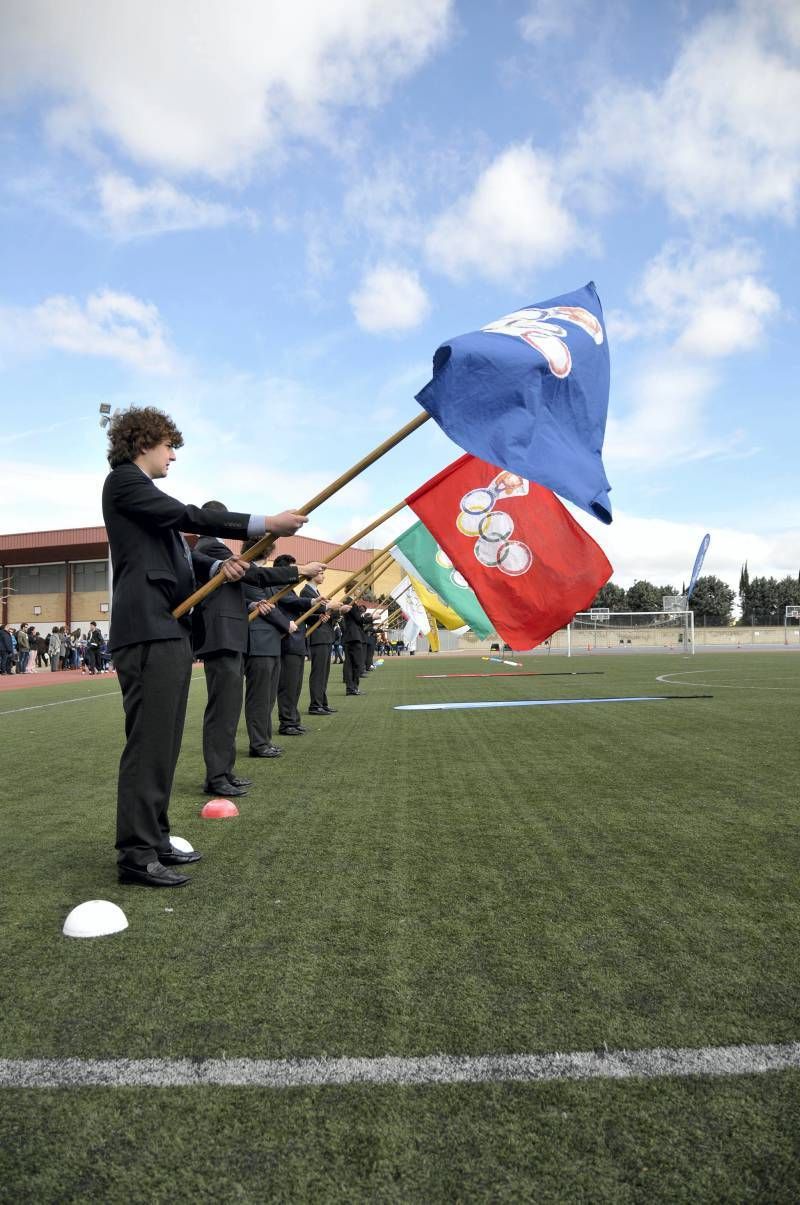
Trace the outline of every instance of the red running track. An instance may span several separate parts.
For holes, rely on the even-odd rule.
[[[91,680],[92,675],[75,670],[53,672],[48,669],[43,669],[32,673],[5,675],[0,676],[0,692],[25,689],[35,687],[62,684],[66,682],[86,682]],[[117,673],[113,670],[105,674],[93,675],[99,678],[115,678]]]

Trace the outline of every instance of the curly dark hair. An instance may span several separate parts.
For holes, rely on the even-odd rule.
[[[134,461],[141,453],[166,441],[175,449],[183,446],[183,436],[169,416],[155,407],[131,407],[126,410],[114,415],[108,426],[108,461],[112,468],[121,464]]]

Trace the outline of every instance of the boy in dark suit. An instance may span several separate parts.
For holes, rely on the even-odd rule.
[[[340,610],[336,605],[326,601],[324,610],[320,609],[309,623],[316,624],[317,619],[320,623],[308,634],[308,644],[311,667],[309,680],[310,694],[309,715],[326,716],[336,713],[329,705],[327,694],[327,687],[331,665],[331,650],[334,640],[331,614]],[[321,597],[319,588],[324,580],[324,570],[304,586],[300,592],[300,598],[306,600],[308,609]]]
[[[293,557],[277,557],[274,567],[250,565],[243,580],[227,583],[200,603],[194,633],[194,652],[204,663],[208,699],[203,722],[203,749],[206,772],[203,790],[216,796],[234,797],[246,794],[251,781],[235,775],[236,735],[242,706],[244,662],[248,647],[248,601],[245,594],[246,586],[262,588],[290,584],[315,575],[320,567],[319,561],[297,567]],[[212,573],[234,556],[228,546],[213,537],[205,537],[196,542],[195,553],[210,557]],[[206,502],[203,509],[227,513],[226,505],[217,501]]]
[[[114,416],[108,428],[110,472],[103,487],[103,515],[109,539],[113,571],[112,617],[109,642],[122,692],[125,717],[126,744],[120,762],[117,803],[117,841],[120,882],[173,887],[190,881],[172,867],[200,859],[198,852],[180,853],[171,846],[167,813],[174,772],[180,750],[191,671],[192,653],[189,616],[177,620],[171,612],[195,590],[195,571],[206,580],[213,562],[189,553],[182,531],[244,539],[267,531],[291,536],[308,520],[292,510],[272,516],[210,511],[187,505],[163,493],[153,482],[166,477],[184,438],[169,416],[152,407],[131,408]],[[229,582],[243,577],[248,565],[232,557],[221,567]]]
[[[281,645],[281,661],[277,696],[279,723],[279,734],[285,736],[302,736],[308,731],[301,722],[299,711],[299,699],[301,694],[307,650],[306,624],[298,619],[308,609],[309,603],[292,592],[278,601],[277,609],[293,622],[293,629],[283,637]],[[273,565],[288,567],[295,563],[295,558],[289,554],[281,554],[275,558]],[[317,574],[325,569],[320,562],[317,566]]]
[[[364,617],[366,610],[357,598],[346,596],[340,609],[344,615],[342,627],[345,653],[344,670],[345,692],[347,696],[362,694],[359,684],[364,672],[364,649],[366,641],[364,634]]]

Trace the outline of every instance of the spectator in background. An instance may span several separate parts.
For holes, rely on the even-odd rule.
[[[13,649],[12,637],[5,624],[0,625],[0,675],[11,674],[11,660]]]
[[[104,642],[102,634],[93,619],[90,624],[85,647],[85,661],[86,669],[91,676],[101,672],[103,668],[101,658],[102,649]]]
[[[51,631],[48,638],[48,647],[47,649],[51,672],[57,672],[60,667],[60,652],[61,648],[60,631],[58,627],[54,627]]]
[[[80,668],[81,659],[80,650],[81,631],[79,627],[72,631],[71,636],[70,665],[71,669],[76,670]]]
[[[39,669],[48,667],[48,641],[46,637],[37,630],[36,635],[36,667]]]
[[[340,622],[335,622],[333,630],[333,642],[331,647],[333,655],[333,664],[344,663],[344,647],[342,641],[342,628]]]
[[[112,652],[109,645],[109,641],[107,637],[103,637],[103,641],[100,652],[100,665],[101,673],[109,673],[113,668],[112,661],[113,659]]]
[[[27,670],[30,654],[30,647],[27,622],[23,622],[17,634],[17,640],[18,660],[17,673],[24,674]]]

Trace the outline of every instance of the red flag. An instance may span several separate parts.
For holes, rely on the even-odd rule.
[[[578,524],[551,490],[466,454],[405,499],[437,541],[444,554],[472,588],[501,638],[514,649],[534,648],[590,604],[613,570],[602,550]]]

